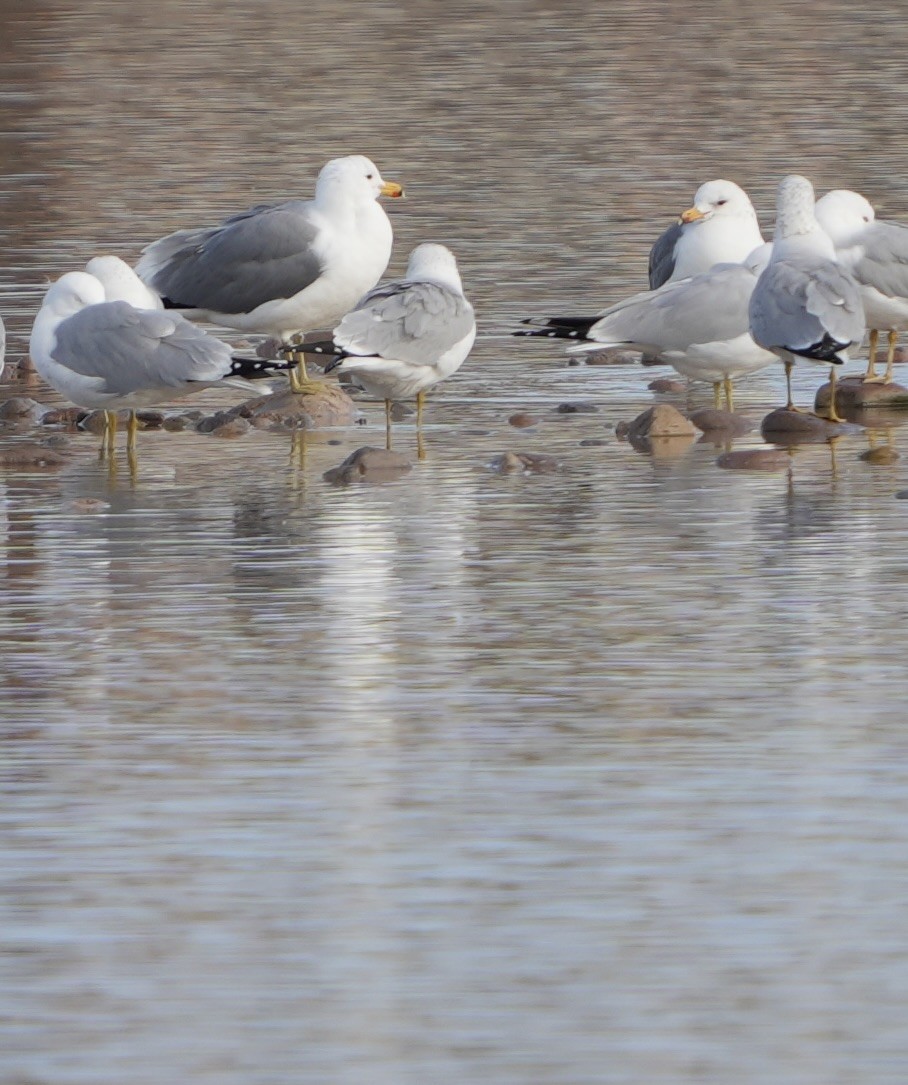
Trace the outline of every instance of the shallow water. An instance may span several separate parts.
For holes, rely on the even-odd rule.
[[[723,472],[706,440],[641,454],[613,432],[654,401],[645,384],[663,370],[571,366],[553,345],[492,338],[524,314],[556,305],[582,311],[640,287],[648,245],[709,176],[731,176],[750,190],[767,227],[775,179],[794,168],[825,187],[857,187],[892,217],[908,218],[900,9],[766,3],[753,24],[730,5],[531,3],[308,3],[126,5],[0,2],[8,40],[0,90],[0,298],[14,360],[21,357],[42,283],[104,250],[130,258],[162,232],[269,199],[309,192],[319,164],[336,153],[368,152],[411,196],[394,208],[396,274],[416,241],[439,238],[456,250],[484,335],[464,369],[431,397],[423,462],[407,422],[394,437],[416,466],[398,482],[334,488],[321,475],[359,445],[382,442],[381,408],[362,402],[367,426],[292,437],[255,431],[234,442],[188,433],[142,432],[137,471],[99,461],[94,436],[73,435],[66,465],[52,472],[0,468],[3,800],[0,1079],[15,1085],[481,1082],[559,1085],[902,1082],[906,1079],[908,816],[904,680],[906,461],[874,467],[858,458],[874,439],[908,453],[901,416],[881,416],[873,431],[794,450],[787,471]],[[551,453],[562,466],[553,475],[499,475],[488,466],[505,449]],[[783,393],[778,372],[740,384],[740,409],[756,423]],[[806,406],[822,374],[799,370],[795,397]],[[516,409],[539,418],[530,431],[507,425]],[[593,403],[595,413],[557,414],[563,402]],[[221,391],[200,399],[206,409],[234,401]]]

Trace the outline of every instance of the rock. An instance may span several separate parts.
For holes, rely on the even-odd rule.
[[[641,365],[648,367],[670,364],[663,360],[660,356],[643,353],[640,359]]]
[[[45,407],[33,399],[23,396],[12,396],[0,404],[0,419],[15,421],[36,421],[44,414]]]
[[[250,422],[245,418],[236,416],[222,421],[211,429],[207,431],[213,437],[228,439],[243,436],[252,428]]]
[[[139,428],[144,430],[162,428],[164,422],[165,416],[163,412],[155,410],[138,410],[136,414],[137,421]]]
[[[599,351],[584,353],[585,365],[592,366],[636,365],[639,359],[639,354],[623,349],[606,348]]]
[[[415,415],[415,409],[403,403],[393,402],[390,413],[392,422],[400,422],[405,420],[410,417]]]
[[[900,458],[899,453],[893,448],[887,445],[874,448],[867,450],[860,455],[860,460],[867,462],[873,465],[889,465],[897,462]]]
[[[359,412],[351,399],[336,383],[326,380],[316,394],[300,394],[287,391],[259,397],[245,402],[232,410],[236,415],[244,411],[256,427],[274,429],[323,428],[352,425],[359,418]]]
[[[46,425],[60,425],[75,428],[90,413],[83,408],[75,407],[57,408],[45,412],[41,418],[41,424]]]
[[[741,416],[729,411],[709,408],[694,411],[690,416],[690,421],[699,429],[705,433],[721,432],[728,435],[738,436],[748,432],[753,428],[751,424]]]
[[[163,429],[170,432],[177,432],[184,431],[195,426],[197,420],[192,419],[188,414],[180,414],[166,417],[163,423]]]
[[[499,473],[538,473],[542,474],[555,473],[559,467],[558,462],[554,457],[544,454],[507,451],[494,459],[490,465],[491,469]]]
[[[859,431],[860,427],[845,423],[834,423],[810,413],[796,412],[783,407],[770,412],[761,422],[761,431],[763,438],[774,443],[795,443],[799,441],[824,440],[829,438]]]
[[[841,413],[853,409],[877,407],[901,407],[908,408],[908,388],[898,384],[864,383],[860,376],[843,378],[837,381],[836,404]],[[815,398],[815,408],[818,412],[829,408],[831,385],[827,382],[818,388]]]
[[[556,413],[561,414],[596,413],[600,410],[596,405],[585,402],[569,402],[560,404],[556,409]]]
[[[697,431],[692,423],[676,408],[667,404],[658,404],[639,415],[628,425],[627,435],[630,440],[638,439],[684,436],[696,436]]]
[[[105,416],[106,412],[102,410],[95,410],[87,413],[79,420],[79,428],[98,435],[105,433],[106,429],[106,420]],[[123,410],[115,412],[119,427],[128,425],[129,415],[129,410]]]
[[[538,420],[528,412],[522,411],[512,414],[508,419],[508,423],[515,428],[526,428],[534,426],[538,424]]]
[[[391,481],[401,477],[412,469],[412,465],[406,457],[394,451],[365,446],[351,453],[340,465],[324,473],[323,480],[333,485],[346,485],[354,481],[375,482]]]
[[[69,508],[78,512],[87,512],[94,513],[103,511],[110,508],[110,503],[103,500],[87,497],[73,499],[69,503]]]
[[[685,383],[676,379],[666,378],[659,378],[652,381],[648,384],[648,390],[661,394],[674,394],[685,393],[687,389]]]
[[[0,467],[24,469],[35,468],[48,469],[61,467],[68,462],[68,457],[53,449],[37,441],[22,441],[9,444],[0,449]]]
[[[791,461],[789,453],[783,450],[774,448],[753,448],[726,452],[719,456],[716,461],[717,467],[734,470],[754,470],[769,471],[786,469],[790,465]]]
[[[603,446],[609,443],[607,440],[600,438],[590,438],[579,441],[579,447],[588,447]]]
[[[904,490],[897,491],[895,495],[896,499],[903,500],[908,500],[908,489]]]
[[[211,433],[216,429],[228,423],[239,416],[232,410],[226,410],[202,418],[196,423],[195,428],[197,432],[207,434]]]

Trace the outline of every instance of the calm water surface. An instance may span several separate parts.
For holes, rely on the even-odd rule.
[[[412,425],[396,432],[415,469],[396,483],[332,488],[321,475],[359,445],[382,442],[381,408],[364,402],[367,426],[292,438],[258,431],[232,442],[190,433],[141,433],[138,472],[100,462],[91,435],[73,435],[65,466],[49,472],[0,467],[0,702],[2,709],[0,1080],[11,1085],[215,1085],[493,1083],[503,1085],[847,1085],[908,1080],[908,745],[904,630],[908,613],[906,459],[881,468],[858,459],[874,440],[908,453],[902,417],[880,418],[873,432],[793,451],[788,470],[763,475],[720,471],[711,442],[638,453],[613,431],[654,401],[639,367],[569,367],[553,345],[492,338],[531,311],[599,306],[642,285],[648,245],[708,177],[730,176],[749,189],[768,228],[777,176],[796,169],[826,187],[857,187],[890,215],[908,220],[907,98],[899,5],[762,4],[757,23],[732,4],[440,3],[122,3],[0,2],[6,37],[0,81],[0,298],[13,362],[21,358],[43,283],[104,250],[132,259],[149,239],[257,202],[310,192],[318,166],[337,153],[368,152],[411,196],[394,209],[396,275],[418,240],[444,240],[456,250],[486,338],[429,405],[426,460],[417,463]],[[488,466],[505,449],[551,453],[562,466],[554,475],[498,476]],[[756,423],[783,393],[778,372],[741,384],[740,409]],[[796,397],[807,405],[820,373],[798,372]],[[518,408],[539,418],[530,431],[506,423]],[[558,404],[583,401],[597,412],[559,415]],[[220,391],[200,401],[208,409],[234,402]],[[56,403],[36,381],[25,392]]]

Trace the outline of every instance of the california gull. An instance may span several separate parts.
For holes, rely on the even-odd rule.
[[[696,192],[693,205],[682,213],[678,221],[663,232],[652,247],[649,258],[649,286],[653,291],[668,282],[689,277],[707,271],[717,263],[742,263],[763,241],[755,210],[746,192],[732,181],[717,179],[702,184]]]
[[[777,194],[777,214],[772,253],[768,265],[759,278],[751,296],[749,308],[751,334],[757,343],[778,356],[785,364],[788,410],[794,410],[791,393],[791,371],[796,358],[830,365],[830,421],[840,421],[835,404],[835,366],[848,360],[848,347],[861,341],[864,331],[864,316],[859,286],[851,274],[836,262],[833,242],[816,220],[814,191],[810,181],[798,175],[788,175],[779,184]]]
[[[833,240],[837,260],[850,271],[859,283],[870,340],[867,371],[864,378],[866,382],[889,383],[892,379],[895,350],[899,331],[908,328],[908,227],[898,222],[876,220],[874,208],[861,194],[847,190],[834,190],[823,196],[816,204],[816,218]],[[876,377],[874,371],[880,330],[888,332],[887,364],[884,376]]]
[[[477,332],[473,307],[465,297],[455,257],[447,247],[432,242],[418,245],[410,255],[405,278],[378,286],[363,297],[353,311],[347,314],[334,330],[333,344],[339,355],[326,369],[349,374],[370,394],[385,400],[387,441],[390,448],[391,402],[415,396],[417,405],[417,427],[421,425],[425,390],[455,373],[469,354]]]
[[[398,183],[384,181],[376,165],[364,156],[354,155],[330,160],[319,173],[313,199],[258,206],[225,219],[219,226],[178,231],[146,246],[136,269],[141,279],[162,296],[166,307],[179,309],[184,315],[244,331],[266,333],[286,343],[304,331],[333,326],[380,278],[389,263],[392,245],[392,226],[385,211],[377,202],[378,196],[400,197],[404,192]],[[305,365],[300,357],[299,385],[305,380]]]
[[[63,396],[79,406],[105,410],[107,447],[112,450],[116,427],[115,409],[128,407],[130,414],[127,449],[134,449],[137,423],[134,410],[193,393],[232,376],[262,376],[263,363],[232,358],[231,347],[171,311],[138,309],[124,300],[108,301],[103,284],[88,272],[69,272],[50,286],[35,320],[30,339],[30,354],[40,376]]]

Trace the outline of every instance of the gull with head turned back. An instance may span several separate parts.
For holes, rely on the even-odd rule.
[[[816,217],[834,242],[837,260],[852,273],[859,284],[870,338],[867,369],[863,381],[887,384],[891,382],[895,351],[899,331],[908,328],[908,226],[897,222],[877,220],[873,206],[859,193],[847,190],[833,190],[816,202]],[[874,374],[880,330],[888,332],[887,368],[881,377]]]
[[[286,344],[305,331],[332,327],[380,278],[389,263],[392,245],[392,226],[378,200],[380,196],[398,197],[404,194],[400,184],[384,180],[373,162],[364,156],[354,155],[330,160],[319,173],[313,199],[262,205],[229,217],[216,227],[176,231],[146,247],[136,269],[141,279],[164,298],[165,307],[178,309],[183,315],[243,331],[269,334]],[[302,355],[295,390],[316,391],[319,384],[307,380]]]
[[[849,347],[861,341],[864,331],[864,314],[858,284],[850,273],[836,262],[833,242],[816,220],[814,191],[810,181],[798,175],[789,175],[782,179],[777,189],[777,216],[771,258],[755,285],[749,304],[750,331],[756,343],[777,355],[785,364],[788,410],[795,410],[791,394],[791,371],[796,358],[830,365],[831,394],[830,421],[841,421],[835,407],[835,366],[847,361]]]

